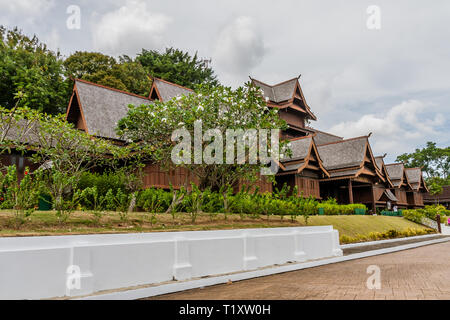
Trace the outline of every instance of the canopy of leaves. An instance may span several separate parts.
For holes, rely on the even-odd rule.
[[[79,52],[74,53],[64,61],[64,65],[66,72],[69,77],[81,79],[122,90],[145,96],[149,94],[151,87],[151,81],[148,76],[147,72],[140,63],[126,56],[120,57],[118,62],[112,57],[96,52]]]
[[[196,121],[201,120],[204,133],[210,129],[218,130],[225,141],[226,130],[231,129],[237,130],[262,129],[275,129],[282,130],[286,128],[286,122],[278,117],[277,110],[271,110],[267,107],[260,91],[250,83],[235,90],[221,86],[213,87],[204,85],[199,87],[197,92],[188,96],[183,96],[164,102],[157,101],[151,105],[131,106],[127,116],[118,123],[118,134],[132,141],[139,142],[138,146],[142,151],[151,153],[152,160],[158,162],[162,167],[175,166],[171,158],[174,145],[172,141],[172,135],[176,129],[185,129],[190,133],[192,150],[194,145],[194,130]],[[234,166],[220,163],[208,164],[181,164],[175,165],[185,167],[199,179],[199,184],[201,188],[232,185],[240,179],[254,179],[262,165],[252,165],[248,163]],[[213,143],[214,139],[209,141],[205,138],[201,149],[204,150]],[[226,149],[224,145],[223,150],[223,162],[230,161],[226,157]],[[194,152],[191,152],[191,163],[195,163],[194,158]],[[237,163],[237,159],[235,158],[233,163]],[[282,141],[281,148],[285,147]]]
[[[205,67],[204,63],[196,55],[192,56],[188,53],[178,49],[170,48],[166,48],[165,52],[161,53],[155,50],[150,51],[143,49],[141,53],[137,56],[136,60],[141,63],[151,76],[169,81],[195,90],[196,85],[205,84],[215,86],[219,84],[216,76],[210,67]]]
[[[31,38],[24,35],[20,30],[16,28],[9,30],[0,25],[0,106],[8,109],[12,109],[16,103],[14,95],[20,91],[24,93],[24,98],[20,101],[20,106],[28,106],[33,109],[51,114],[61,113],[65,110],[70,93],[67,84],[64,80],[64,73],[62,63],[62,57],[59,52],[54,52],[48,49],[45,44],[41,43],[35,35]]]
[[[397,161],[405,163],[405,167],[412,168],[421,167],[423,172],[426,174],[428,184],[437,183],[441,185],[450,184],[450,147],[442,148],[437,147],[436,143],[432,142],[428,142],[426,147],[422,149],[416,149],[415,153],[408,154],[404,154],[398,157]]]

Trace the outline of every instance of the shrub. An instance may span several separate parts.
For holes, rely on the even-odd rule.
[[[403,217],[408,220],[416,223],[421,224],[422,220],[422,219],[424,216],[423,212],[421,212],[417,210],[404,210],[403,213]]]
[[[31,215],[38,206],[41,184],[41,178],[40,173],[36,173],[33,178],[29,172],[29,168],[25,168],[24,176],[19,182],[16,166],[8,166],[5,174],[0,173],[0,198],[2,199],[1,208],[14,209],[15,216],[14,217],[14,223],[15,227],[19,227],[25,223],[27,218]]]
[[[137,206],[143,209],[147,212],[154,213],[162,213],[166,212],[172,201],[172,194],[162,189],[150,188],[144,190],[139,193],[137,201]]]
[[[110,189],[115,195],[120,188],[122,191],[126,190],[125,180],[124,173],[121,171],[117,172],[110,172],[98,173],[84,172],[81,177],[77,187],[82,190],[87,188],[91,188],[96,187],[99,195],[104,197]]]

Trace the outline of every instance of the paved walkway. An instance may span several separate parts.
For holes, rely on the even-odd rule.
[[[319,300],[390,299],[443,299],[450,300],[450,242],[427,246],[404,251],[334,264],[282,274],[200,289],[151,298],[155,300],[216,300],[291,300],[308,299]],[[371,274],[367,274],[367,268],[372,265],[377,265],[381,271],[381,290],[368,290],[366,283]]]

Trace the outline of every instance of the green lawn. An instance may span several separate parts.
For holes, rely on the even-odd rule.
[[[113,233],[157,232],[180,231],[213,230],[224,229],[263,228],[306,226],[303,217],[298,217],[293,223],[289,217],[271,216],[269,220],[266,216],[257,217],[234,215],[228,215],[226,220],[224,214],[214,215],[202,214],[198,216],[196,222],[192,224],[191,217],[187,214],[177,214],[174,221],[171,215],[161,214],[156,216],[156,222],[150,224],[150,215],[145,213],[137,213],[129,214],[127,222],[121,221],[116,213],[105,213],[99,223],[95,223],[92,214],[85,212],[74,212],[64,224],[59,222],[54,212],[36,212],[22,225],[14,224],[14,214],[10,211],[0,211],[0,236],[34,236],[80,234]],[[383,233],[390,230],[403,231],[410,229],[420,230],[421,233],[429,232],[425,227],[398,217],[376,216],[311,216],[308,222],[308,226],[333,225],[339,232],[343,243],[371,240],[369,236],[372,233]]]

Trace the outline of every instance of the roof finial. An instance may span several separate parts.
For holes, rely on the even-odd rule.
[[[367,137],[370,138],[371,137],[373,133],[371,132],[370,132]]]
[[[297,79],[299,79],[303,76],[301,74],[300,74]]]
[[[383,160],[387,155],[387,153],[386,152],[383,156]]]

